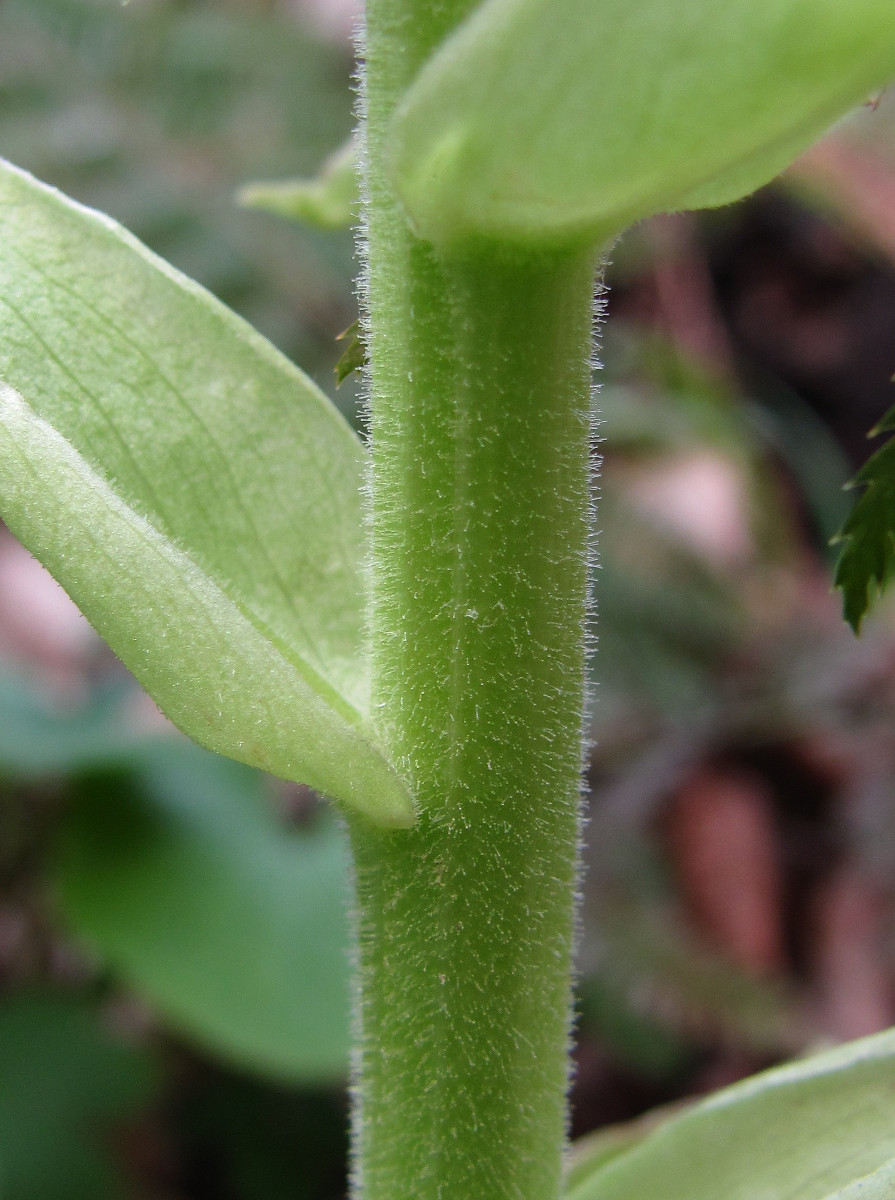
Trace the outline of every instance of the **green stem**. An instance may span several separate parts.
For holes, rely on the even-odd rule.
[[[421,0],[372,0],[367,13],[369,316],[371,326],[373,467],[371,483],[373,697],[380,735],[411,784],[419,807],[419,823],[409,831],[376,831],[361,819],[352,821],[358,918],[359,1042],[355,1096],[355,1195],[366,1200],[554,1200],[559,1192],[567,1088],[573,908],[577,861],[588,529],[590,357],[594,254],[510,256],[494,245],[471,246],[448,262],[412,236],[387,182],[382,153],[383,132],[396,95],[427,48],[421,30],[432,34],[430,15],[408,22]]]

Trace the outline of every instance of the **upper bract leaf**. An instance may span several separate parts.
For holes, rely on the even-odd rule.
[[[855,1181],[881,1183],[892,1178],[890,1162],[895,1155],[895,1134],[890,1115],[895,1057],[895,1031],[889,1031],[748,1079],[661,1123],[654,1132],[607,1162],[597,1146],[594,1172],[589,1174],[581,1162],[565,1200],[632,1200],[636,1197],[660,1196],[665,1200],[851,1200],[866,1193],[849,1187]],[[868,1188],[868,1198],[889,1194]]]
[[[633,222],[655,212],[717,205],[735,200],[769,181],[841,114],[895,75],[895,13],[891,0],[531,0],[486,0],[426,64],[396,112],[391,141],[395,179],[420,235],[445,246],[477,235],[532,244],[597,243],[611,238]]]
[[[365,453],[354,434],[318,389],[250,327],[108,220],[73,203],[13,168],[0,166],[0,380],[0,514],[18,538],[47,566],[171,718],[199,743],[245,762],[313,786],[389,825],[408,824],[413,815],[406,789],[378,749],[367,725],[367,675],[361,640],[363,540],[360,495]]]

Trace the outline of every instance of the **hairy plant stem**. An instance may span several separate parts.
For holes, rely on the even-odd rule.
[[[370,326],[372,467],[371,485],[373,702],[380,736],[413,787],[420,818],[413,830],[384,832],[355,817],[351,822],[358,926],[357,1051],[354,1119],[355,1195],[366,1200],[554,1200],[559,1192],[565,1122],[584,673],[588,521],[590,362],[594,254],[537,254],[481,244],[440,256],[413,236],[387,181],[383,134],[396,98],[427,51],[469,4],[426,5],[419,0],[370,0],[367,12],[365,99],[367,114],[367,309]]]

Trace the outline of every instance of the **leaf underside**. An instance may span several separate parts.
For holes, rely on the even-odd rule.
[[[895,574],[895,437],[873,454],[850,485],[864,489],[835,541],[843,544],[835,575],[835,584],[842,592],[844,617],[857,634],[873,600],[885,589]],[[895,429],[895,407],[894,407],[873,433]]]
[[[485,0],[436,51],[410,88],[396,114],[390,137],[397,187],[420,234],[441,246],[480,236],[527,244],[600,243],[653,212],[715,206],[733,201],[768,182],[842,114],[895,75],[895,24],[889,0],[666,0]]]
[[[895,1133],[891,1118],[892,1079],[895,1072],[895,1031],[889,1031],[750,1078],[664,1121],[654,1132],[607,1161],[602,1144],[595,1145],[595,1169],[591,1174],[580,1160],[565,1200],[631,1200],[659,1195],[665,1200],[844,1200],[883,1200],[895,1175]]]
[[[895,1158],[882,1166],[877,1170],[856,1180],[824,1200],[890,1200],[895,1193]]]
[[[362,641],[364,547],[360,495],[365,455],[357,438],[318,389],[251,328],[109,221],[5,164],[0,170],[0,387],[0,514],[20,540],[47,566],[173,721],[199,743],[244,762],[313,786],[387,824],[408,824],[413,815],[405,787],[378,750],[367,726],[368,683]]]

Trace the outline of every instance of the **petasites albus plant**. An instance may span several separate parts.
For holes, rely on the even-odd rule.
[[[363,212],[361,246],[370,436],[364,447],[312,383],[241,321],[109,222],[6,166],[0,182],[0,512],[9,526],[48,567],[173,720],[202,745],[328,793],[346,817],[355,865],[356,961],[353,1189],[358,1200],[710,1200],[883,1200],[895,1185],[895,1036],[884,1035],[739,1085],[653,1131],[587,1147],[563,1177],[585,668],[594,296],[607,247],[631,223],[656,212],[729,203],[768,181],[837,117],[895,77],[895,6],[879,0],[367,0],[360,112]]]

